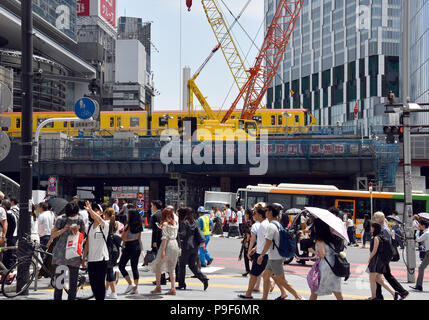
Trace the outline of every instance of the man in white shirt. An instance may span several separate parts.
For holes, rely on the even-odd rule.
[[[115,199],[113,204],[112,207],[114,210],[116,216],[119,212],[120,211],[119,206],[119,200],[117,199]]]
[[[84,233],[86,233],[87,235],[89,224],[89,215],[86,209],[85,208],[85,202],[81,200],[79,200],[77,204],[78,204],[79,210],[79,214],[78,214],[82,219],[84,221],[85,227]]]
[[[237,296],[243,299],[253,299],[252,292],[254,288],[258,278],[263,272],[265,268],[268,261],[268,257],[267,253],[261,256],[261,254],[265,245],[265,237],[266,229],[269,223],[265,217],[266,209],[262,207],[258,207],[255,209],[254,216],[256,221],[259,222],[259,226],[255,227],[255,229],[252,225],[252,238],[254,233],[257,227],[256,236],[256,247],[251,249],[247,255],[252,258],[252,267],[250,273],[250,277],[247,291],[244,295],[242,294]],[[255,241],[251,238],[251,242],[249,248],[249,250]],[[256,263],[260,256],[261,263]],[[255,222],[254,226],[257,224]]]
[[[429,231],[428,226],[429,228],[429,222],[422,220],[419,225],[419,230],[423,232],[421,235],[416,234],[416,240],[419,244],[424,242],[425,253],[426,251],[425,257],[421,263],[419,267],[419,272],[416,284],[416,286],[412,287],[410,287],[416,291],[423,291],[423,283],[425,270],[429,264]]]
[[[297,300],[301,300],[302,298],[290,284],[285,279],[283,266],[284,258],[279,254],[278,247],[280,244],[280,224],[277,220],[281,209],[279,205],[275,204],[268,204],[266,216],[269,222],[266,228],[264,247],[257,261],[258,264],[262,265],[263,261],[263,256],[268,253],[268,261],[263,275],[264,283],[262,300],[267,300],[271,284],[270,278],[272,277],[281,291],[281,296],[275,300],[285,300],[287,296],[286,290],[292,293]]]
[[[47,245],[50,239],[52,230],[54,225],[55,216],[54,215],[50,210],[49,212],[49,207],[47,202],[41,202],[38,206],[39,215],[38,218],[38,232],[40,239],[40,243],[42,247],[43,248],[47,248]]]

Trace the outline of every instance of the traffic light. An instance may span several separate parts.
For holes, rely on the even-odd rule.
[[[88,87],[89,93],[90,91],[93,95],[97,95],[98,94],[100,89],[98,83],[96,79],[92,79],[88,86]]]
[[[401,133],[401,129],[403,129],[402,127],[394,126],[384,126],[383,129],[383,131],[386,136],[386,141],[388,144],[392,144],[396,143],[396,141],[395,139],[398,135],[400,140]],[[403,135],[402,133],[402,137],[403,139]]]
[[[402,127],[400,127],[399,139],[399,143],[403,143],[404,141],[404,128]]]

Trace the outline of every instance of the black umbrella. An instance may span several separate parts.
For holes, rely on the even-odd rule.
[[[57,215],[59,215],[63,214],[63,211],[68,202],[68,201],[62,198],[53,198],[48,201],[48,204],[52,207],[52,211]]]

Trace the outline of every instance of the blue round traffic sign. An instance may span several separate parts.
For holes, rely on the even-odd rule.
[[[54,192],[56,189],[54,185],[52,185],[48,187],[48,189],[50,192]]]
[[[137,207],[138,209],[143,208],[144,204],[140,202],[138,204],[137,202]]]
[[[85,120],[90,119],[94,114],[96,110],[96,103],[94,100],[85,97],[80,99],[76,101],[74,108],[75,113],[78,118]]]

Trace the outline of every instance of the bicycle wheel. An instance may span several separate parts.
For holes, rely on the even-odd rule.
[[[2,283],[2,289],[3,295],[9,298],[13,298],[18,296],[25,292],[34,280],[36,272],[36,264],[31,260],[25,260],[17,263],[5,273]],[[29,266],[28,282],[20,289],[22,290],[17,290],[17,271],[19,267],[24,266],[22,265]]]
[[[84,270],[80,269],[82,270],[79,271],[78,282],[76,297],[77,300],[88,300],[93,298],[94,296],[89,282],[89,278],[88,273],[86,269]]]

